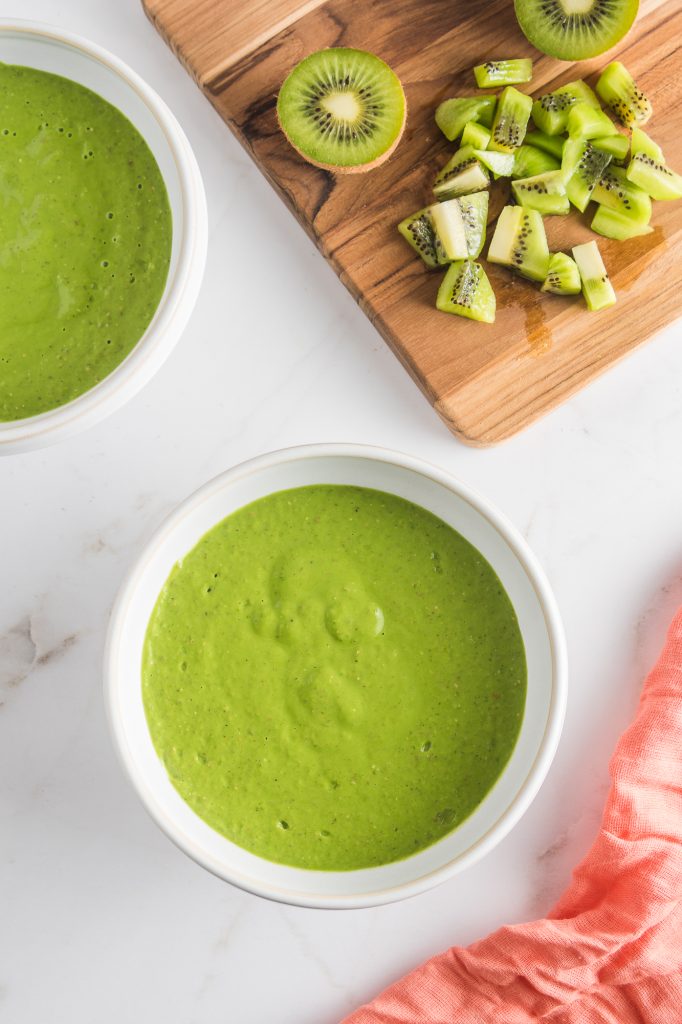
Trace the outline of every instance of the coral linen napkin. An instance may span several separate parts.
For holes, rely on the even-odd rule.
[[[350,1016],[343,1024],[526,1024],[531,1021],[570,1024],[682,1024],[682,608],[672,623],[663,652],[644,686],[636,719],[621,738],[610,765],[612,782],[599,834],[588,854],[575,871],[568,889],[546,919],[502,928],[467,948],[454,947],[429,961]]]

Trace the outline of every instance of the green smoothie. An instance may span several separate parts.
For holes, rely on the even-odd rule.
[[[526,688],[525,651],[515,612],[498,577],[483,556],[457,532],[429,512],[392,494],[352,486],[322,485],[277,492],[231,514],[208,533],[171,571],[149,621],[143,652],[142,692],[151,738],[175,788],[201,818],[240,846],[270,860],[311,869],[346,870],[385,864],[420,851],[457,827],[479,804],[499,776],[514,748],[524,712]]]
[[[161,173],[145,140],[119,110],[91,91],[70,80],[34,69],[0,64],[0,421],[29,417],[62,405],[87,391],[113,371],[139,342],[162,297],[170,260],[172,227],[169,203]]]

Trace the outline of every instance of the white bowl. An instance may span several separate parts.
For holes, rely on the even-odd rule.
[[[485,500],[441,470],[409,456],[367,446],[351,445],[314,445],[267,454],[227,471],[189,497],[159,529],[126,579],[112,613],[105,655],[105,693],[111,729],[124,768],[152,818],[183,851],[216,875],[263,897],[308,907],[366,907],[404,898],[437,884],[477,861],[505,836],[529,806],[546,775],[559,741],[566,701],[566,656],[563,629],[556,605],[542,570],[515,528]],[[174,565],[220,520],[244,505],[278,490],[318,483],[335,483],[365,486],[397,494],[431,511],[457,530],[481,551],[499,576],[515,608],[524,641],[528,668],[527,702],[519,739],[506,769],[476,811],[450,835],[405,860],[370,869],[336,872],[304,870],[273,863],[247,852],[210,828],[178,795],[152,745],[144,711],[141,690],[141,656],[147,624],[161,588]]]
[[[127,358],[99,384],[65,405],[22,420],[0,422],[0,454],[12,454],[45,446],[82,430],[106,416],[132,397],[157,371],[178,340],[194,307],[204,270],[207,245],[207,215],[205,195],[198,165],[183,130],[164,102],[131,68],[102,48],[78,36],[37,23],[2,19],[0,23],[0,62],[22,64],[69,78],[91,89],[120,109],[144,137],[160,168],[169,196],[173,221],[173,236],[170,266],[165,290],[151,324]]]

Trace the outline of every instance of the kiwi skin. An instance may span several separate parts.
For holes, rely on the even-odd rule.
[[[353,174],[364,173],[376,168],[385,162],[392,154],[402,139],[407,121],[407,102],[402,84],[396,76],[403,99],[403,117],[400,129],[391,145],[382,153],[371,162],[353,165],[344,165],[330,164],[316,161],[298,147],[287,132],[280,116],[279,104],[276,104],[276,111],[278,126],[289,144],[307,163],[318,168],[334,174]]]

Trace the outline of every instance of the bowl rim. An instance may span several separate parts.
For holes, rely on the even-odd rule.
[[[142,77],[121,59],[103,47],[81,35],[40,21],[0,17],[0,39],[8,33],[36,37],[77,50],[104,66],[121,80],[123,88],[133,91],[147,108],[161,130],[176,169],[183,213],[182,233],[179,237],[176,265],[166,284],[152,321],[125,359],[97,384],[67,403],[33,416],[11,421],[0,421],[0,455],[8,455],[44,447],[86,429],[116,410],[136,394],[156,373],[180,338],[196,302],[205,269],[208,238],[208,215],[204,185],[196,158],[184,131],[165,101]]]
[[[104,698],[110,733],[121,766],[145,808],[160,829],[181,850],[210,873],[252,894],[285,904],[322,909],[361,909],[397,901],[422,893],[459,873],[489,853],[516,825],[537,795],[556,753],[566,712],[568,663],[564,629],[556,600],[537,558],[512,522],[481,494],[441,468],[421,458],[379,446],[353,443],[316,443],[283,448],[248,459],[215,476],[184,499],[153,533],[122,581],[110,615],[103,660]],[[551,654],[552,674],[550,701],[543,738],[519,790],[487,832],[457,857],[440,867],[408,881],[367,892],[337,895],[303,892],[257,880],[223,864],[219,867],[160,809],[135,765],[118,710],[117,653],[129,606],[150,561],[180,523],[212,494],[245,477],[287,462],[319,458],[360,458],[389,463],[435,481],[461,498],[496,529],[520,563],[535,591],[544,620]]]

